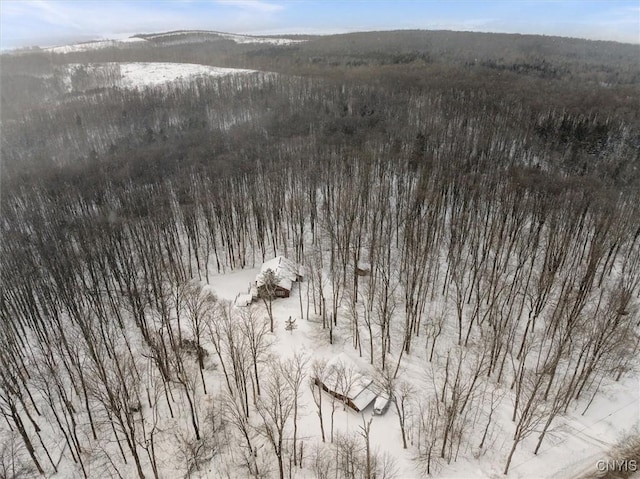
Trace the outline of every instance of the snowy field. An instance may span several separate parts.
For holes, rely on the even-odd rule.
[[[214,67],[198,64],[176,63],[120,63],[121,85],[126,88],[132,88],[152,86],[183,80],[192,80],[198,77],[210,76],[211,77],[255,73],[255,70]]]
[[[68,91],[84,89],[75,87],[73,82],[74,78],[84,73],[94,77],[101,86],[115,86],[127,89],[132,89],[158,86],[175,82],[189,82],[201,77],[216,77],[257,73],[256,70],[225,68],[197,64],[181,63],[144,62],[135,62],[131,63],[104,63],[82,64],[70,64],[66,66],[66,76],[64,80]]]
[[[131,37],[119,40],[105,40],[81,43],[69,45],[58,46],[47,48],[44,50],[54,53],[61,54],[81,52],[103,49],[108,48],[128,46],[128,45],[137,43],[146,42],[144,39],[136,37]]]

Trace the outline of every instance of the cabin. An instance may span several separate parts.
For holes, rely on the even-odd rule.
[[[269,296],[265,289],[265,277],[269,271],[273,272],[277,279],[277,283],[273,293],[275,297],[289,298],[293,283],[298,281],[302,281],[303,277],[303,267],[283,256],[278,256],[264,263],[261,267],[261,272],[256,276],[255,287],[255,291],[252,287],[252,293],[257,298],[263,298]]]
[[[292,283],[290,280],[284,279],[277,277],[278,279],[277,283],[272,294],[276,297],[285,298],[289,298],[292,287]],[[263,276],[256,280],[257,294],[258,298],[268,297],[269,295],[266,289],[264,278]]]
[[[360,412],[367,408],[377,397],[372,380],[358,371],[357,367],[346,354],[342,353],[327,364],[326,375],[322,378],[315,377],[314,382],[316,386],[321,387],[324,391],[333,396],[356,412]]]

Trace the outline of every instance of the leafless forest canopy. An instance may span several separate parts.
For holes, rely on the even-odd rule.
[[[236,309],[199,288],[212,275],[255,266],[280,253],[304,265],[307,273],[300,303],[302,317],[322,317],[321,338],[333,342],[335,333],[379,372],[378,381],[391,393],[405,448],[413,448],[416,469],[428,475],[459,457],[475,437],[487,438],[498,402],[511,398],[510,443],[503,457],[505,473],[524,440],[533,434],[536,453],[554,422],[580,401],[588,406],[601,387],[635,372],[639,341],[640,247],[639,69],[637,46],[556,38],[441,32],[376,32],[315,38],[290,46],[240,45],[204,34],[166,36],[119,48],[64,54],[36,51],[1,56],[2,117],[0,363],[0,478],[54,473],[63,457],[78,476],[167,477],[158,445],[180,432],[172,453],[187,476],[215,457],[229,457],[226,468],[241,468],[245,475],[285,477],[290,467],[306,467],[317,477],[394,477],[390,458],[370,453],[366,422],[355,437],[334,437],[322,412],[322,394],[314,390],[323,442],[333,442],[331,451],[297,437],[298,398],[324,367],[312,358],[270,359],[270,329],[260,313]],[[260,70],[253,74],[208,78],[137,90],[114,87],[121,62],[190,62]],[[403,364],[417,354],[433,380],[428,392],[403,383]],[[276,465],[259,462],[254,451],[263,444]],[[355,274],[359,262],[371,265],[368,278]],[[189,429],[173,426],[179,417],[188,418]],[[214,364],[219,385],[207,380]],[[84,64],[69,74],[68,64]]]

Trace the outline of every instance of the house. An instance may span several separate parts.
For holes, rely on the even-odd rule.
[[[300,281],[303,279],[303,268],[299,265],[283,256],[278,256],[264,263],[261,267],[261,272],[257,275],[255,283],[256,288],[252,292],[258,299],[267,296],[265,288],[265,280],[270,270],[275,275],[277,282],[273,292],[274,296],[286,298],[290,296],[293,282]]]
[[[314,383],[355,411],[360,412],[367,408],[376,399],[377,395],[374,391],[374,385],[372,380],[365,375],[359,372],[356,365],[353,362],[345,353],[341,353],[329,362],[327,363],[326,374],[323,378],[314,377]]]

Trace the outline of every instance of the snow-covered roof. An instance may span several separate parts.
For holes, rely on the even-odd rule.
[[[360,391],[356,397],[351,398],[352,402],[360,412],[364,409],[376,399],[377,395],[371,390],[367,386]]]
[[[245,307],[251,304],[253,299],[253,298],[252,294],[246,293],[240,293],[242,294],[238,294],[235,300],[235,305]]]
[[[292,281],[287,278],[284,278],[277,276],[278,280],[277,282],[277,286],[278,286],[289,291],[291,290],[292,286]],[[256,279],[256,283],[258,287],[262,286],[265,284],[264,277],[264,273],[259,273]]]
[[[261,266],[261,270],[256,279],[257,286],[262,286],[264,283],[264,275],[269,270],[273,271],[278,279],[278,286],[288,290],[291,290],[293,282],[297,280],[299,275],[301,275],[300,267],[294,262],[282,256],[278,256],[266,262]]]
[[[337,388],[333,391],[343,395],[346,386],[350,386],[347,392],[347,396],[358,410],[361,411],[374,401],[377,395],[372,389],[373,381],[368,377],[360,372],[358,367],[355,363],[346,353],[342,352],[330,360],[327,364],[327,375],[324,379],[324,384],[330,389]],[[339,377],[338,371],[343,368],[348,372],[348,379]],[[344,380],[352,382],[347,385]]]
[[[283,256],[278,256],[264,263],[261,267],[261,273],[263,273],[270,269],[276,273],[279,277],[286,277],[293,281],[295,281],[300,273],[300,268],[296,263]]]
[[[360,261],[357,264],[357,268],[364,271],[370,271],[371,267],[369,263],[368,262]]]

